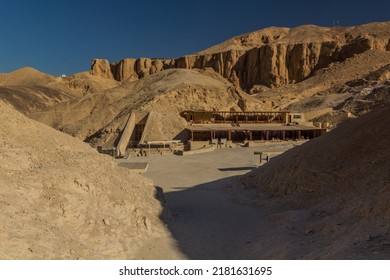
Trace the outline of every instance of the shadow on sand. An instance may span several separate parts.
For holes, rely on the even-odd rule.
[[[181,188],[184,190],[169,192],[164,194],[165,198],[164,212],[170,212],[168,222],[165,214],[162,218],[168,225],[168,227],[183,253],[190,259],[247,259],[251,257],[246,254],[248,248],[254,240],[258,239],[265,227],[265,211],[260,209],[235,202],[231,192],[228,187],[238,183],[237,180],[239,176],[234,176],[198,185],[191,188]]]
[[[249,171],[253,170],[257,168],[256,166],[249,166],[245,167],[236,167],[222,168],[218,168],[218,170],[223,171]]]

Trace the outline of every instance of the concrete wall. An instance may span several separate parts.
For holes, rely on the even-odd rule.
[[[289,113],[289,116],[291,116],[291,122],[296,122],[301,123],[306,122],[305,114],[303,113]]]

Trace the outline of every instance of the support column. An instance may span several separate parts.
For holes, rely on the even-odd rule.
[[[282,131],[282,140],[286,140],[285,139],[286,132],[284,131]]]
[[[231,141],[232,139],[232,137],[231,130],[228,130],[228,141]]]
[[[249,131],[249,141],[252,141],[252,131]]]
[[[269,138],[269,131],[266,131],[266,139],[268,142]]]

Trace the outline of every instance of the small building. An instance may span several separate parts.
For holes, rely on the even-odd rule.
[[[180,114],[187,120],[187,122],[196,124],[203,123],[203,124],[208,123],[283,123],[287,122],[288,118],[287,116],[288,112],[280,111],[270,111],[254,112],[256,111],[248,112],[224,111],[185,111]]]
[[[188,121],[187,131],[190,144],[190,149],[195,149],[207,145],[207,143],[213,144],[224,142],[227,147],[230,143],[239,142],[281,141],[296,140],[305,140],[314,138],[323,135],[328,129],[320,127],[315,127],[312,122],[307,122],[304,113],[300,113],[283,111],[242,112],[216,111],[211,112],[203,111],[186,111],[181,114]]]

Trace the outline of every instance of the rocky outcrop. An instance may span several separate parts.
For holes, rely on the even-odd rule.
[[[106,59],[94,59],[94,61],[92,63],[91,70],[91,74],[98,76],[100,76],[106,78],[113,78],[113,76],[110,67],[109,61]]]
[[[119,81],[140,79],[146,76],[169,68],[202,69],[209,67],[247,91],[257,84],[269,87],[276,87],[301,81],[310,76],[315,70],[325,67],[334,62],[340,62],[354,55],[370,50],[390,51],[390,34],[389,29],[390,23],[382,23],[377,33],[372,33],[373,26],[368,29],[371,33],[363,33],[364,27],[360,27],[359,32],[352,28],[337,29],[323,28],[310,26],[293,29],[281,29],[279,36],[275,34],[278,29],[272,28],[273,37],[253,36],[248,45],[243,45],[249,35],[243,35],[240,41],[236,37],[232,42],[240,44],[238,48],[226,47],[227,50],[215,53],[204,52],[173,59],[166,60],[161,58],[153,59],[148,58],[132,59],[124,59],[108,66],[108,60],[95,60],[92,66],[92,73],[98,75],[111,76]],[[312,41],[310,35],[316,28],[323,33],[322,40],[315,36]],[[312,32],[308,35],[304,35],[307,30]],[[256,47],[255,41],[257,37],[259,42]],[[325,36],[328,29],[331,35]],[[252,33],[258,35],[260,31]]]

